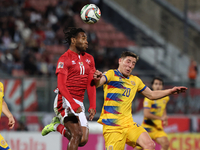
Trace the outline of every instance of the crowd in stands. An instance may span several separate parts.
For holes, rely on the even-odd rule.
[[[66,27],[76,27],[73,16],[80,13],[80,8],[91,1],[84,0],[86,1],[68,0],[47,0],[43,1],[35,0],[1,0],[0,3],[0,65],[1,69],[10,74],[15,76],[20,75],[38,75],[44,75],[49,76],[54,75],[57,59],[67,50],[68,46],[63,44],[64,37],[63,30]],[[107,56],[115,58],[115,53],[98,45],[98,38],[94,32],[87,32],[88,36],[89,46],[88,52],[92,54],[95,57],[97,68],[101,68],[108,69],[104,67],[110,62],[104,60],[105,53],[108,53]],[[112,60],[111,67],[116,67],[117,61],[115,65]],[[98,3],[99,1],[92,1]]]

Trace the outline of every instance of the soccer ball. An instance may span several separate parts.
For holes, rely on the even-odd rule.
[[[80,13],[81,17],[81,18],[85,23],[89,24],[93,24],[95,23],[100,19],[101,15],[100,9],[94,4],[88,4],[86,5],[82,8]]]

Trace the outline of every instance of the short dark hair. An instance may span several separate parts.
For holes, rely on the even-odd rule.
[[[127,58],[125,57],[130,56],[136,58],[136,61],[138,61],[139,57],[140,56],[138,56],[134,53],[129,51],[125,51],[121,54],[121,58]]]
[[[151,80],[151,85],[153,85],[155,80],[158,80],[162,82],[162,85],[164,85],[164,82],[162,78],[158,77],[154,77],[152,81]]]
[[[84,32],[85,34],[85,31],[81,28],[68,28],[70,29],[66,28],[63,30],[63,31],[65,35],[65,43],[64,41],[65,45],[67,42],[70,46],[71,44],[71,38],[75,38],[78,34],[80,32]]]

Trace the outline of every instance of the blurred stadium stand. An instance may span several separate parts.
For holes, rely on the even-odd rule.
[[[184,19],[180,19],[180,16],[184,17],[185,6],[182,0],[178,0],[174,1],[170,0],[150,0],[122,0],[100,0],[98,4],[102,12],[102,16],[98,23],[91,25],[83,23],[79,15],[81,7],[91,1],[87,0],[0,0],[0,80],[6,85],[5,90],[5,98],[8,105],[12,112],[16,113],[16,119],[23,120],[25,111],[34,112],[41,118],[48,113],[53,114],[53,103],[55,95],[53,92],[56,86],[56,80],[55,71],[57,60],[67,49],[69,45],[63,44],[64,37],[63,32],[64,27],[80,27],[84,29],[88,36],[89,45],[88,52],[94,56],[97,70],[105,71],[111,68],[117,68],[118,64],[118,59],[122,51],[129,50],[136,53],[141,57],[132,73],[141,77],[146,85],[150,87],[150,80],[155,76],[160,76],[164,79],[166,88],[176,85],[183,85],[188,86],[187,70],[189,65],[190,58],[194,58],[200,64],[200,51],[199,38],[200,18],[197,17],[200,6],[199,1],[191,0],[188,6],[188,17],[192,20],[188,20],[186,25]],[[194,115],[200,113],[199,93],[200,82],[198,73],[197,86],[193,88],[189,86],[189,91],[184,95],[176,96],[172,96],[167,108],[169,114],[181,114]],[[143,96],[138,94],[133,102],[133,114],[141,112],[142,108]],[[103,102],[103,93],[102,88],[97,88],[97,111],[96,120],[99,116]],[[38,126],[33,125],[30,129],[36,128],[40,131],[42,124],[40,119],[33,117],[33,122],[30,120],[24,121],[28,124],[33,124],[36,122],[40,122]],[[85,103],[86,111],[89,107],[89,102],[86,94],[85,96]]]

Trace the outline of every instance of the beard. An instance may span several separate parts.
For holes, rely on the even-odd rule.
[[[85,52],[86,51],[85,47],[81,45],[77,45],[76,48],[77,50],[81,52]]]

